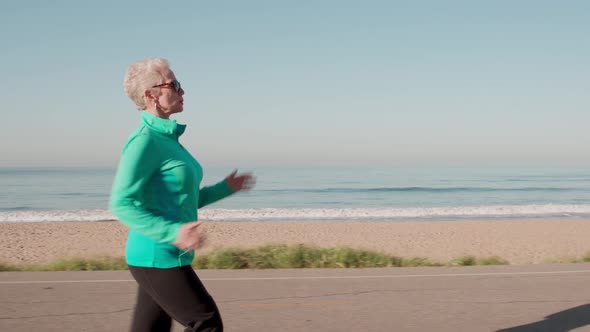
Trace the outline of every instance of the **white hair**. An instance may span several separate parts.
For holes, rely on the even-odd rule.
[[[160,58],[142,60],[129,65],[124,80],[124,89],[126,94],[137,106],[139,110],[145,110],[147,106],[144,94],[145,90],[149,89],[155,85],[162,84],[163,78],[162,73],[167,70],[170,70],[170,65],[168,60]]]

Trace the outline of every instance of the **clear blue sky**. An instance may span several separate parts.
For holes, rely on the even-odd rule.
[[[149,57],[167,57],[186,91],[185,112],[176,118],[189,126],[182,143],[205,165],[233,165],[247,168],[254,165],[397,164],[468,164],[472,163],[590,165],[590,1],[230,1],[92,1],[14,1],[3,4],[0,13],[1,62],[0,96],[1,100],[0,166],[116,165],[124,141],[138,123],[139,113],[123,92],[122,79],[128,63]]]

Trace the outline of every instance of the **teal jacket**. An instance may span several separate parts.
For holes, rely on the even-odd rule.
[[[126,247],[126,260],[128,265],[144,267],[168,268],[192,264],[194,252],[185,253],[173,245],[182,224],[198,220],[198,209],[233,194],[225,180],[213,186],[199,189],[203,174],[201,166],[179,142],[177,138],[185,132],[186,125],[177,124],[175,120],[162,119],[148,112],[142,112],[142,120],[138,128],[132,133],[123,149],[113,186],[110,201],[110,209],[119,220],[129,228],[129,232]]]

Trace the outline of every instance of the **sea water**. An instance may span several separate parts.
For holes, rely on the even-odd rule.
[[[510,219],[551,218],[590,218],[590,170],[574,168],[488,168],[466,167],[311,167],[265,167],[248,169],[257,176],[257,185],[253,191],[240,193],[201,209],[198,216],[204,220],[245,221],[380,221]],[[116,220],[108,210],[108,200],[115,173],[114,168],[0,168],[0,222],[54,222]],[[205,167],[203,185],[211,185],[222,179],[233,170],[225,167]]]

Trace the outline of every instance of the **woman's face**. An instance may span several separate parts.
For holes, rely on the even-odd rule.
[[[161,117],[166,118],[175,113],[179,113],[183,111],[183,99],[184,91],[181,87],[177,92],[173,83],[176,79],[176,78],[172,70],[165,70],[162,74],[164,84],[159,85],[160,87],[160,95],[156,98],[158,98],[158,110],[160,114],[161,112]]]

